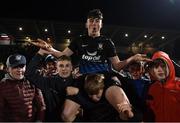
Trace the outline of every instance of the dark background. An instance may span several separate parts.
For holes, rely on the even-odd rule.
[[[55,21],[69,23],[82,23],[84,24],[86,20],[86,16],[89,10],[96,8],[100,8],[104,15],[104,19],[103,21],[104,25],[113,25],[123,27],[127,27],[151,29],[156,29],[169,31],[173,31],[177,33],[180,32],[180,0],[15,0],[13,1],[8,0],[4,1],[1,1],[0,6],[0,18],[6,18],[34,20],[40,20]],[[169,46],[169,49],[173,49],[171,53],[174,58],[180,59],[180,43],[179,38],[174,39],[174,48]],[[173,36],[170,37],[173,38]]]
[[[104,14],[104,23],[106,24],[135,27],[156,28],[161,29],[180,30],[180,0],[43,0],[45,1],[39,0],[26,0],[20,1],[22,0],[9,1],[1,1],[1,5],[0,9],[1,11],[1,17],[10,18],[36,19],[41,20],[55,20],[69,22],[84,22],[86,17],[87,13],[90,9],[97,8],[101,9]]]

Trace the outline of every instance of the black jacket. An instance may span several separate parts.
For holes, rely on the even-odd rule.
[[[43,56],[42,56],[38,54],[34,56],[27,67],[27,69],[25,74],[26,76],[29,80],[31,82],[36,86],[42,90],[44,96],[47,109],[46,114],[46,118],[45,116],[46,121],[60,121],[60,115],[59,113],[64,102],[66,96],[66,92],[65,89],[72,81],[72,77],[67,78],[65,79],[59,76],[59,75],[48,77],[44,77],[44,76],[40,74],[39,69],[40,71],[40,65],[43,61]]]

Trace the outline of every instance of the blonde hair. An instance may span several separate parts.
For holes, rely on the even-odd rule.
[[[100,90],[104,88],[104,75],[102,74],[89,74],[91,75],[87,75],[85,79],[85,81],[84,88],[86,92],[90,95],[97,94],[99,91]]]

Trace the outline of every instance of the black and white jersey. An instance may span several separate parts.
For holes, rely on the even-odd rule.
[[[73,40],[69,46],[69,50],[70,49],[79,56],[79,64],[80,72],[84,74],[91,73],[105,72],[110,70],[110,67],[108,58],[116,56],[116,52],[114,44],[111,40],[103,36],[100,36],[95,38],[87,36],[81,36]]]

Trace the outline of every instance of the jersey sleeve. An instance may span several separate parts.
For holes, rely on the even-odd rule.
[[[116,49],[114,44],[112,40],[111,39],[107,39],[109,40],[106,40],[105,47],[106,47],[105,50],[106,48],[105,52],[108,58],[109,57],[113,57],[117,55]]]

